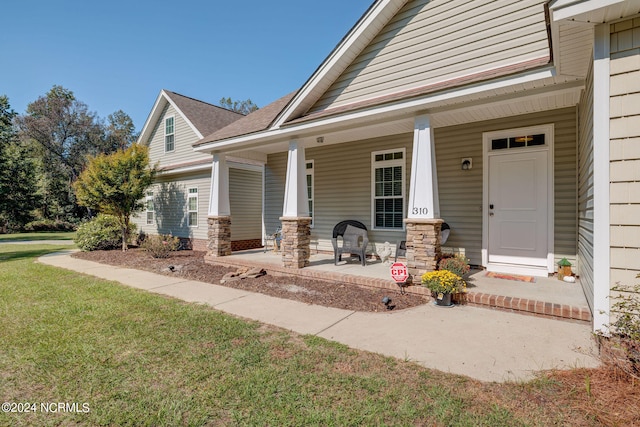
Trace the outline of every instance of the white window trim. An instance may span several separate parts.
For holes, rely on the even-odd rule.
[[[145,203],[145,215],[146,213],[145,224],[148,225],[153,225],[155,221],[155,206],[154,195],[153,191],[148,191],[146,192]],[[148,207],[149,206],[148,202],[151,201],[154,203],[153,208],[153,210],[149,210]],[[152,213],[152,217],[151,222],[149,220],[149,213]]]
[[[199,219],[199,194],[198,187],[191,187],[187,189],[187,220],[189,228],[198,228],[200,222]],[[190,203],[189,203],[192,198],[196,198],[196,209],[191,211],[190,207]],[[196,225],[192,225],[190,219],[190,213],[196,213]],[[191,190],[196,190],[195,193],[192,193]]]
[[[175,152],[176,138],[175,136],[176,132],[176,124],[175,115],[171,115],[169,116],[165,116],[163,122],[163,132],[164,136],[163,138],[164,148],[164,152],[167,153]],[[169,134],[167,134],[166,130],[167,126],[166,126],[168,118],[169,119],[173,119],[173,133]],[[167,146],[166,137],[170,135],[173,135],[173,149],[171,150],[167,150]]]
[[[311,223],[310,227],[313,228],[314,226],[314,220],[316,208],[315,197],[315,167],[314,160],[310,160],[306,159],[305,162],[305,176],[311,176],[311,195],[310,199],[307,192],[307,200],[312,202],[313,206],[313,210],[310,214],[311,218]],[[310,163],[312,168],[307,170],[306,165]]]
[[[397,148],[393,149],[390,149],[372,152],[371,157],[371,230],[382,231],[396,232],[405,230],[405,225],[404,221],[402,227],[394,228],[388,228],[376,227],[375,214],[375,203],[376,199],[375,192],[375,173],[376,165],[384,164],[385,167],[390,166],[402,166],[402,216],[404,220],[406,218],[407,193],[406,188],[407,158],[405,148]],[[375,159],[375,155],[402,152],[402,159],[388,160],[376,163]]]

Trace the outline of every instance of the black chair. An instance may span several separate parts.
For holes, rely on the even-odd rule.
[[[358,256],[363,266],[366,266],[366,252],[369,241],[366,226],[360,222],[355,220],[346,220],[340,222],[334,226],[332,237],[332,242],[334,250],[334,261],[336,266],[342,259],[342,254],[349,254]]]

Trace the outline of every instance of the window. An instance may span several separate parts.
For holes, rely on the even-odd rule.
[[[309,215],[312,218],[311,225],[313,228],[314,208],[314,164],[312,160],[306,162],[306,172],[307,192]]]
[[[165,120],[165,152],[169,152],[174,151],[175,147],[175,140],[174,121],[174,117],[167,117]]]
[[[188,201],[187,205],[188,211],[188,225],[191,227],[198,227],[198,188],[189,188],[188,193]]]
[[[155,212],[154,207],[153,192],[149,190],[146,194],[146,224],[149,225],[153,225],[154,223],[154,216]]]
[[[524,135],[506,138],[491,139],[491,150],[500,150],[505,149],[527,147],[545,145],[545,134],[537,134],[533,135]]]
[[[405,151],[403,149],[381,152],[376,152],[372,153],[373,199],[373,220],[374,228],[379,229],[402,229],[404,216],[404,197],[405,179],[404,175],[405,165]]]

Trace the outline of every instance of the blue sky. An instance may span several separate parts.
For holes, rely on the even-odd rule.
[[[180,2],[127,0],[102,1],[72,0],[7,1],[2,7],[2,29],[0,33],[0,95],[8,95],[12,109],[23,114],[27,105],[50,90],[53,85],[60,85],[73,91],[77,98],[104,119],[119,108],[131,116],[138,131],[142,128],[160,90],[166,89],[215,104],[224,96],[239,100],[250,99],[262,107],[301,86],[369,7],[373,0],[324,0],[320,1],[286,0],[267,1],[263,0],[228,1],[212,0],[185,0]]]

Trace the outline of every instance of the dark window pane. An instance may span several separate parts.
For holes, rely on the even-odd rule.
[[[402,198],[398,198],[396,199],[395,200],[394,207],[394,211],[397,212],[402,213],[403,209],[403,200]]]
[[[384,211],[387,212],[393,212],[394,200],[392,199],[385,199],[384,202]]]
[[[393,160],[393,153],[388,153],[384,154],[384,159],[387,160]]]
[[[544,145],[545,143],[545,134],[539,134],[537,135],[533,135],[531,140],[528,142],[528,146],[533,146]]]
[[[377,199],[376,202],[376,213],[380,213],[384,211],[384,199]]]
[[[395,153],[394,154],[394,159],[402,159],[403,157],[403,153],[401,152],[397,152]]]
[[[394,222],[393,227],[396,228],[402,228],[403,222],[403,218],[401,214],[395,214],[394,217]]]
[[[379,213],[377,213],[375,217],[376,227],[384,227],[384,218],[383,214]]]
[[[526,143],[529,137],[525,136],[521,136],[513,138],[509,138],[509,148],[517,148],[526,146]]]
[[[496,139],[492,140],[492,150],[496,150],[509,148],[508,147],[508,140],[505,138],[501,139]]]

